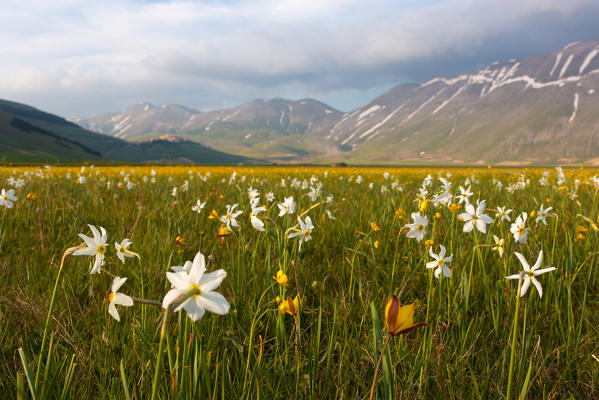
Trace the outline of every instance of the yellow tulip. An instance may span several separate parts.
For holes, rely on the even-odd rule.
[[[393,295],[388,302],[385,309],[385,322],[388,333],[392,336],[403,334],[426,325],[425,323],[418,323],[414,324],[413,320],[413,316],[415,308],[415,303],[408,305],[401,306],[401,305],[397,297]]]
[[[292,300],[290,296],[287,296],[287,299],[279,304],[278,309],[279,314],[284,315],[284,314],[295,315],[299,312],[299,306],[301,302],[299,295],[298,295]]]
[[[275,277],[274,275],[273,278],[279,285],[284,286],[288,286],[288,277],[282,270],[278,270]]]
[[[221,246],[223,245],[226,237],[227,236],[231,234],[231,232],[227,227],[227,226],[223,224],[222,223],[217,232],[217,237],[220,237],[221,242]]]

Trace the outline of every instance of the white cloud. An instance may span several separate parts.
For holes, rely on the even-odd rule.
[[[558,41],[561,26],[542,26],[542,18],[553,18],[574,24],[585,8],[597,9],[592,1],[581,0],[563,1],[482,1],[466,0],[417,2],[338,0],[269,0],[221,2],[178,1],[166,2],[120,1],[82,2],[78,0],[5,0],[0,6],[0,87],[4,88],[2,96],[31,101],[51,111],[71,115],[98,112],[124,106],[132,99],[183,103],[197,108],[212,108],[261,96],[284,96],[297,97],[320,94],[333,99],[344,93],[370,93],[367,88],[385,88],[406,79],[414,79],[427,74],[444,74],[443,66],[434,62],[450,58],[459,66],[461,57],[464,68],[470,69],[478,54],[493,52],[487,46],[511,31],[530,32],[540,36],[554,32]],[[87,105],[81,99],[85,93],[96,98]],[[73,105],[65,110],[61,104],[67,104],[70,97]],[[49,92],[62,101],[49,101]],[[538,18],[541,26],[528,26]],[[420,67],[427,63],[426,72]]]

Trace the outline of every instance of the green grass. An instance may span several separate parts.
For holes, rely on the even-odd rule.
[[[417,302],[414,322],[427,322],[429,326],[392,339],[384,352],[374,398],[431,399],[504,398],[507,394],[509,372],[512,368],[511,397],[536,399],[595,398],[599,396],[598,330],[597,233],[577,213],[597,222],[597,192],[586,183],[595,170],[566,170],[568,192],[579,178],[578,198],[572,201],[565,190],[553,189],[556,171],[551,171],[549,186],[538,185],[542,170],[522,170],[532,183],[522,191],[497,190],[491,179],[500,179],[506,186],[518,178],[508,169],[451,169],[454,192],[474,173],[480,182],[472,184],[473,200],[486,199],[489,215],[494,216],[493,208],[504,205],[512,209],[512,222],[520,212],[538,210],[540,202],[552,206],[558,217],[548,218],[548,226],[528,220],[529,238],[525,246],[513,242],[507,222],[494,221],[485,233],[462,233],[463,224],[447,207],[429,205],[426,214],[430,221],[425,239],[433,240],[435,253],[442,243],[453,256],[451,278],[438,280],[424,266],[430,259],[425,243],[406,238],[404,227],[411,212],[417,211],[416,194],[426,174],[446,173],[438,169],[388,169],[395,176],[385,181],[382,169],[207,167],[157,167],[157,183],[142,180],[150,174],[150,167],[117,167],[86,169],[87,183],[76,184],[80,169],[71,167],[71,180],[65,177],[67,169],[53,168],[38,175],[8,168],[0,170],[0,187],[7,188],[7,177],[25,177],[13,209],[0,208],[0,398],[15,398],[19,386],[30,399],[29,376],[39,398],[149,399],[155,382],[157,398],[281,399],[294,398],[369,398],[375,365],[385,339],[384,305],[393,293],[405,304]],[[79,244],[78,232],[91,236],[87,223],[107,228],[109,247],[104,268],[112,274],[128,278],[120,293],[160,301],[171,286],[164,275],[171,265],[182,265],[200,251],[210,259],[206,270],[225,269],[227,277],[218,289],[232,305],[226,316],[207,313],[195,324],[182,311],[169,316],[161,354],[159,348],[163,311],[147,304],[118,308],[122,320],[118,323],[106,312],[112,278],[107,274],[91,275],[92,257],[68,255],[57,281],[62,252]],[[541,249],[545,255],[543,266],[555,266],[557,270],[540,276],[543,298],[532,286],[516,307],[517,282],[503,279],[523,269],[513,252],[520,251],[532,265]],[[210,209],[222,214],[226,204],[238,203],[245,213],[238,218],[241,226],[222,242],[215,235],[220,224],[208,218]],[[296,215],[321,202],[308,212],[315,226],[311,239],[297,252],[297,241],[286,239],[284,233],[297,222]],[[266,232],[256,232],[249,222],[248,187],[259,189],[268,212],[259,215],[266,222]],[[276,297],[295,296],[299,290],[303,302],[298,319],[277,313]],[[312,203],[305,190],[290,187],[292,177],[309,180],[313,173],[322,184],[322,197]],[[142,260],[129,259],[123,264],[116,256],[113,243],[129,237]],[[297,214],[279,218],[276,202],[292,194],[298,203]],[[503,260],[492,250],[493,234],[507,239]],[[136,185],[132,190],[118,189],[122,168]],[[289,275],[289,287],[278,286],[272,278],[280,268]],[[208,203],[200,215],[190,210],[198,198]],[[576,240],[577,226],[586,226],[585,240]],[[264,193],[275,192],[276,203],[265,203]],[[227,183],[234,169],[239,176],[233,184]],[[334,195],[333,203],[321,204],[329,193]],[[396,178],[403,191],[390,188]],[[330,221],[324,210],[330,210],[337,218]],[[184,237],[183,246],[174,243],[176,236]],[[189,191],[181,190],[184,180],[189,180]],[[36,193],[35,200],[25,200],[28,192]],[[358,173],[365,179],[360,185],[354,181]],[[406,212],[401,219],[395,215],[399,208]],[[51,300],[54,305],[45,330]],[[430,193],[439,190],[436,178]],[[153,379],[159,358],[158,381]],[[175,198],[171,194],[174,186],[180,187]],[[205,182],[197,176],[212,173]],[[383,183],[391,191],[380,194]],[[372,220],[382,228],[373,232]],[[512,337],[515,315],[519,321]]]

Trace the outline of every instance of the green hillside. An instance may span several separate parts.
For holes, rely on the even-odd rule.
[[[28,122],[13,115],[0,110],[0,161],[5,162],[67,162],[77,160],[97,160],[101,159],[100,153],[78,142],[60,136],[52,132],[33,125]]]
[[[138,143],[131,143],[124,140],[86,130],[58,116],[41,111],[27,105],[0,99],[0,163],[66,163],[86,161],[102,162],[167,163],[228,164],[253,164],[257,161],[245,157],[232,155],[214,150],[201,144],[182,140],[154,140]]]
[[[158,139],[139,143],[130,143],[106,153],[105,156],[111,160],[117,161],[130,162],[168,163],[183,164],[189,164],[194,163],[206,165],[229,164],[254,164],[255,162],[248,158],[220,152],[191,141],[182,141],[174,142],[166,140]]]

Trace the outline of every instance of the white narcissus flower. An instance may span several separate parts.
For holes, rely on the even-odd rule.
[[[124,263],[125,261],[125,257],[129,258],[132,257],[139,257],[139,255],[127,249],[133,243],[129,240],[130,239],[124,238],[120,244],[115,242],[115,246],[117,253],[118,258]]]
[[[307,193],[307,195],[311,200],[312,202],[316,201],[316,199],[320,194],[320,190],[317,188],[313,186],[312,185],[310,192]]]
[[[527,236],[529,229],[525,226],[528,213],[524,212],[516,218],[515,222],[511,225],[510,230],[513,235],[515,240],[519,243],[524,244],[527,242]]]
[[[535,277],[548,272],[552,271],[556,269],[555,267],[550,267],[542,269],[539,269],[542,263],[543,257],[543,253],[541,250],[535,264],[531,268],[526,260],[522,254],[515,252],[515,254],[520,261],[522,265],[524,270],[518,274],[516,274],[506,277],[506,279],[517,279],[524,278],[520,292],[521,297],[525,295],[529,287],[531,282],[536,287],[540,297],[542,298],[543,293],[541,284]]]
[[[192,266],[192,262],[187,260],[183,266],[171,266],[171,269],[176,272],[184,272],[189,273],[189,270],[190,272]]]
[[[257,198],[259,197],[259,192],[257,189],[253,189],[251,186],[248,190],[248,197],[250,201],[252,201]]]
[[[17,200],[17,196],[14,196],[15,191],[12,189],[7,190],[9,191],[5,191],[5,189],[2,189],[0,193],[0,206],[3,206],[7,208],[12,208],[13,206],[13,202]]]
[[[414,238],[419,242],[423,239],[426,232],[426,227],[428,224],[428,220],[427,216],[421,216],[419,212],[414,212],[410,215],[414,222],[412,224],[408,224],[404,227],[408,227],[410,230],[406,233],[406,237],[410,238]]]
[[[120,321],[120,317],[116,308],[116,305],[127,306],[132,306],[134,303],[131,297],[118,292],[119,288],[124,284],[127,278],[122,278],[117,276],[113,280],[111,288],[111,292],[109,295],[109,303],[108,312],[115,320]]]
[[[432,258],[434,258],[434,261],[431,261],[426,264],[426,268],[437,268],[434,272],[434,276],[438,279],[442,271],[444,277],[449,278],[451,275],[451,271],[447,265],[449,263],[452,261],[453,255],[448,256],[450,257],[445,257],[446,249],[443,245],[440,245],[440,252],[438,255],[434,253],[433,254],[432,245],[429,249],[429,253]]]
[[[107,248],[106,244],[107,238],[107,234],[104,228],[100,226],[100,232],[94,225],[88,225],[92,231],[93,235],[93,239],[83,234],[77,234],[85,243],[86,247],[78,249],[73,252],[74,256],[82,255],[95,256],[95,260],[94,265],[90,273],[92,274],[99,273],[102,265],[104,264],[104,259]]]
[[[478,203],[476,210],[472,204],[468,203],[465,207],[466,212],[460,214],[458,218],[465,222],[463,229],[464,232],[471,232],[475,226],[481,233],[486,233],[486,225],[492,223],[492,218],[486,214],[483,213],[485,209],[486,203],[485,199]]]
[[[250,217],[250,221],[252,225],[255,229],[259,231],[263,231],[265,230],[264,226],[264,222],[257,217],[258,214],[267,210],[264,206],[257,207],[259,199],[258,198],[254,198],[251,202],[251,211],[249,217]]]
[[[241,213],[242,215],[242,211],[234,211],[238,204],[233,204],[235,205],[226,205],[227,210],[226,214],[220,217],[221,222],[222,222],[226,225],[228,229],[231,229],[231,226],[235,227],[239,227],[238,223],[236,219]]]
[[[500,257],[500,259],[503,255],[505,242],[503,238],[501,239],[500,239],[495,235],[493,235],[493,238],[495,242],[495,245],[492,249],[492,250],[497,251]]]
[[[277,204],[280,210],[278,216],[281,217],[287,214],[291,215],[295,213],[296,205],[295,200],[294,202],[293,196],[290,196],[285,198],[284,202],[280,203]]]
[[[199,251],[194,259],[189,272],[184,271],[176,272],[167,272],[166,275],[173,287],[165,296],[162,303],[163,308],[167,309],[178,297],[188,295],[192,290],[195,293],[175,308],[174,312],[184,309],[191,320],[196,321],[200,319],[207,310],[213,313],[223,315],[228,313],[230,306],[225,297],[221,294],[214,291],[222,282],[227,275],[225,271],[221,269],[210,273],[206,273],[205,262],[204,256]]]
[[[335,220],[336,218],[332,213],[330,210],[326,209],[325,211],[327,215],[330,220]]]
[[[506,209],[505,205],[504,207],[497,207],[497,211],[496,216],[501,221],[505,220],[510,221],[511,221],[511,219],[509,215],[512,211],[511,209],[506,210]]]
[[[458,200],[458,204],[462,204],[464,201],[467,205],[469,203],[469,199],[473,194],[471,191],[471,189],[469,185],[465,190],[461,185],[459,186],[460,194],[456,196]]]
[[[314,228],[310,217],[306,215],[305,221],[306,222],[302,221],[300,217],[298,217],[298,221],[300,226],[299,230],[296,229],[287,236],[291,239],[298,236],[300,237],[299,242],[299,246],[298,251],[301,250],[302,243],[311,240],[311,233]]]
[[[195,212],[200,213],[205,206],[206,204],[206,202],[202,202],[201,200],[197,200],[196,204],[190,209]]]
[[[552,207],[547,207],[549,208],[544,209],[542,205],[541,206],[538,212],[537,217],[535,222],[538,223],[540,220],[543,224],[547,225],[546,218],[547,218],[553,215],[548,212],[552,210]]]
[[[269,202],[273,202],[275,198],[273,192],[268,192],[266,193],[265,194],[265,200]]]

